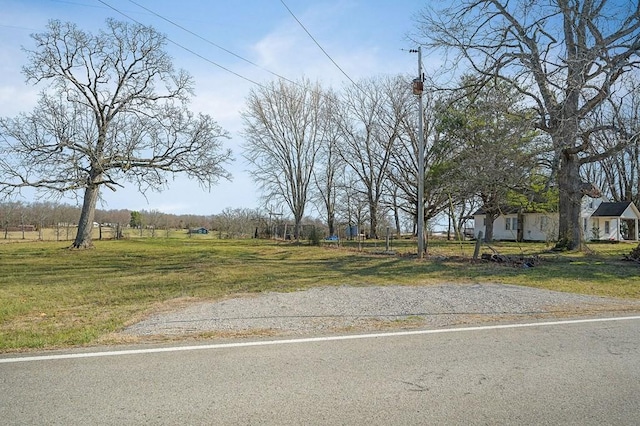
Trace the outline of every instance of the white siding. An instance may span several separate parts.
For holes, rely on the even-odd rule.
[[[634,210],[631,204],[630,204],[621,216],[622,218],[627,219],[638,219],[638,217],[634,211]]]
[[[509,215],[505,216],[500,216],[495,219],[493,227],[493,240],[515,240],[517,235],[517,230],[506,230],[506,218],[511,219],[516,217],[516,215]],[[475,215],[474,218],[474,236],[477,238],[480,231],[481,231],[484,237],[486,235],[485,224],[485,215]]]
[[[557,237],[558,227],[558,215],[553,213],[526,213],[522,215],[523,225],[523,239],[526,241],[549,241],[553,240]],[[513,225],[513,220],[517,218],[517,215],[513,214],[512,215],[500,216],[494,221],[494,240],[516,240],[517,236],[517,230],[510,226],[511,229],[507,230],[506,219],[510,220],[510,225]],[[477,238],[479,232],[482,231],[483,235],[486,235],[484,223],[484,215],[476,215],[474,218],[474,236]]]
[[[557,239],[558,229],[558,215],[553,213],[528,213],[524,215],[524,230],[523,239],[526,241],[551,241]]]
[[[474,218],[474,238],[478,238],[479,233],[482,232],[482,236],[486,235],[484,223],[485,215],[475,215]]]
[[[580,224],[584,240],[596,239],[605,240],[621,240],[623,236],[620,232],[621,220],[614,217],[590,217],[601,203],[607,201],[603,198],[594,199],[587,197],[583,197]],[[559,218],[558,213],[524,213],[523,218],[523,240],[528,241],[552,241],[557,239]],[[512,220],[518,216],[511,214],[504,216],[499,216],[495,221],[493,239],[498,240],[516,240],[518,231],[511,226],[507,231],[506,219]],[[623,219],[640,220],[640,212],[631,204],[621,216]],[[480,230],[485,236],[484,215],[475,215],[474,235],[477,239]],[[609,221],[609,232],[605,232],[605,221]]]
[[[597,230],[599,240],[620,240],[621,236],[619,231],[620,229],[620,222],[618,219],[609,217],[597,217],[593,218],[594,226]],[[586,239],[594,239],[595,235],[595,231]],[[607,227],[607,221],[608,223],[608,230]]]

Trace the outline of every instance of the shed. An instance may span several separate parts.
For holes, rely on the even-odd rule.
[[[638,226],[640,219],[640,212],[633,202],[628,201],[622,202],[603,202],[598,207],[591,215],[592,227],[592,239],[620,241],[621,240],[638,240]]]
[[[199,227],[201,228],[192,229],[190,232],[190,233],[195,234],[208,234],[209,231],[205,228],[203,227]]]

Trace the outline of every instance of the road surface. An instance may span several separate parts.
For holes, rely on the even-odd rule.
[[[555,322],[429,330],[399,333],[290,340],[229,341],[178,347],[107,348],[100,350],[0,356],[0,417],[3,425],[123,425],[127,424],[172,425],[236,425],[400,425],[450,424],[455,425],[545,424],[552,425],[636,425],[640,418],[640,316],[604,320]]]

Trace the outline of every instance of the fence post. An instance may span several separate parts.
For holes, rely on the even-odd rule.
[[[473,260],[477,260],[478,258],[479,253],[480,249],[482,243],[483,233],[482,231],[479,231],[476,240],[476,242],[473,256]]]
[[[390,250],[390,234],[389,236],[390,231],[390,227],[387,226],[386,229],[386,252],[389,252]]]

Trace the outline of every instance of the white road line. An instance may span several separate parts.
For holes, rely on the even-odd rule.
[[[245,342],[169,347],[112,351],[81,353],[58,354],[35,356],[0,358],[0,364],[24,362],[43,361],[114,356],[151,354],[158,353],[188,351],[251,347],[309,343],[362,339],[396,337],[436,334],[522,328],[535,327],[542,327],[577,324],[636,320],[640,320],[640,316],[629,316],[627,317],[620,317],[585,319],[530,323],[498,325],[468,327],[426,330],[420,330],[393,332],[363,334],[278,340]]]

